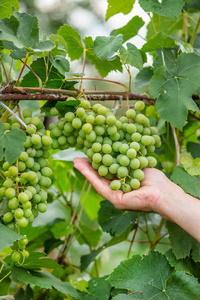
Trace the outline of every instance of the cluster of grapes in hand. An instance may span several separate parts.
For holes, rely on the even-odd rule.
[[[81,98],[80,103],[75,112],[67,112],[63,118],[60,115],[58,123],[51,123],[49,127],[51,136],[53,140],[52,145],[52,149],[67,149],[71,147],[75,147],[83,150],[92,166],[100,175],[111,181],[110,186],[111,190],[117,190],[121,189],[125,193],[140,187],[140,183],[144,178],[144,172],[141,170],[146,167],[155,167],[157,163],[156,159],[152,154],[155,150],[155,148],[161,146],[161,140],[158,134],[158,130],[155,126],[151,126],[148,118],[142,112],[146,105],[141,101],[137,101],[133,109],[128,109],[123,117],[117,119],[110,109],[100,104],[95,104],[91,107],[90,102]],[[54,115],[59,115],[58,111],[53,107],[50,112]],[[72,100],[72,96],[68,99]]]

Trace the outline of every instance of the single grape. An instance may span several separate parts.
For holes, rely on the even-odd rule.
[[[142,144],[146,146],[151,144],[151,136],[145,135],[143,137],[142,135],[141,142]]]
[[[134,109],[128,109],[126,112],[126,117],[130,119],[134,119],[136,115],[136,113]]]
[[[38,194],[39,194],[41,198],[41,202],[45,202],[47,199],[47,192],[43,191],[45,190],[40,190]]]
[[[32,211],[29,207],[29,209],[24,209],[24,217],[28,219],[29,218],[32,216]]]
[[[126,193],[131,191],[131,186],[128,184],[126,183],[122,185],[122,190],[125,194]]]
[[[27,226],[28,225],[28,221],[25,217],[21,217],[23,218],[17,219],[17,222],[18,226],[23,228]]]
[[[148,167],[155,167],[157,163],[157,162],[156,158],[152,157],[153,156],[149,156],[147,157],[148,161]]]
[[[13,176],[17,176],[18,174],[18,168],[15,166],[11,166],[11,168],[10,166],[8,170],[10,175]]]
[[[39,203],[37,206],[38,211],[42,213],[43,213],[47,211],[47,207],[46,204],[42,203]]]
[[[29,200],[29,196],[24,192],[22,192],[18,194],[18,200],[22,203],[23,203]]]
[[[10,165],[7,161],[3,163],[3,170],[5,170],[5,171],[9,169]]]
[[[135,109],[138,111],[142,111],[145,107],[145,105],[143,101],[137,101],[135,104]]]
[[[126,127],[126,129],[127,133],[131,134],[135,133],[137,129],[136,128],[135,124],[128,124]]]
[[[81,128],[82,124],[82,122],[79,118],[75,118],[72,120],[72,124],[73,128],[77,129]]]
[[[89,123],[85,123],[82,127],[83,132],[87,134],[91,133],[91,132],[93,128],[91,124]]]
[[[24,213],[23,209],[19,208],[18,207],[15,211],[15,217],[18,219],[22,218],[24,214]]]
[[[136,132],[131,135],[131,140],[134,142],[139,142],[141,139],[141,134],[138,132]]]
[[[42,141],[43,145],[48,146],[50,146],[52,143],[53,142],[51,137],[46,135],[43,135],[42,137]]]
[[[113,190],[119,190],[121,186],[121,182],[118,180],[113,180],[110,184],[110,188]]]
[[[109,127],[108,125],[107,130],[108,135],[112,136],[116,134],[117,132],[117,127],[114,125],[110,126]]]
[[[111,126],[115,125],[116,121],[116,117],[113,115],[109,115],[106,119],[106,123],[110,126]]]
[[[4,223],[10,223],[13,219],[13,214],[10,212],[8,212],[4,214],[3,218],[2,218]]]
[[[41,174],[44,176],[48,177],[52,175],[52,171],[49,167],[45,167],[41,169]]]
[[[32,113],[31,109],[27,108],[26,108],[22,111],[22,115],[24,118],[31,117],[32,117]]]
[[[114,164],[111,164],[109,168],[109,172],[112,174],[117,174],[118,168],[119,170],[120,165],[116,163],[112,163]]]
[[[107,111],[107,108],[106,107],[102,105],[103,106],[98,107],[97,111],[98,115],[106,115]]]
[[[3,184],[3,187],[7,189],[13,186],[14,183],[12,179],[9,178],[5,180]]]
[[[87,115],[86,119],[86,123],[94,124],[95,122],[95,117],[92,115]]]
[[[132,189],[138,189],[140,186],[140,181],[137,179],[133,178],[132,180],[131,178],[130,185]]]
[[[11,258],[13,263],[16,264],[14,263],[19,263],[22,257],[20,252],[16,251],[15,250],[12,254]]]
[[[101,148],[101,144],[96,142],[96,144],[95,142],[92,146],[92,151],[95,152],[100,152],[102,147]]]
[[[126,154],[129,148],[129,145],[127,144],[122,144],[119,148],[119,152],[122,154]]]
[[[119,160],[120,165],[125,167],[129,165],[130,161],[130,160],[126,155],[122,155]]]
[[[117,173],[118,177],[121,178],[126,177],[128,175],[128,171],[127,167],[122,166],[118,168]]]
[[[27,133],[31,135],[35,133],[36,133],[37,128],[36,127],[36,126],[32,124],[28,124],[30,125],[27,125],[26,130]]]
[[[81,101],[81,106],[85,109],[89,109],[90,107],[90,102],[89,101],[84,99],[84,100]]]
[[[94,130],[97,135],[99,136],[103,136],[105,133],[105,128],[101,126],[95,126]]]
[[[99,170],[97,169],[102,165],[99,163],[95,163],[93,160],[92,162],[92,166],[95,170]]]
[[[102,147],[102,152],[106,154],[107,154],[111,153],[112,149],[112,148],[110,144],[103,144]]]
[[[98,169],[98,172],[100,176],[106,176],[108,173],[108,169],[105,165],[101,165]]]
[[[146,157],[142,156],[138,156],[137,159],[138,159],[140,163],[140,167],[141,169],[145,168],[148,164],[148,159]]]
[[[101,115],[97,115],[95,119],[95,121],[96,125],[101,126],[101,125],[105,124],[106,120],[105,116]]]
[[[16,192],[14,188],[9,188],[5,191],[5,195],[8,199],[12,199],[14,196],[15,198]]]
[[[136,157],[137,153],[137,151],[135,149],[131,148],[129,149],[128,149],[126,154],[129,159],[134,159]]]
[[[12,210],[16,209],[19,205],[19,202],[17,198],[15,197],[11,199],[10,199],[8,203],[9,208]]]
[[[134,178],[140,180],[138,181],[142,181],[144,178],[144,173],[141,169],[138,169],[134,170],[133,174]]]
[[[140,167],[140,163],[138,159],[136,158],[135,158],[131,160],[130,163],[130,167],[133,169],[138,169]]]
[[[106,154],[104,155],[103,155],[102,159],[102,163],[106,166],[110,166],[113,162],[113,158],[110,154]]]
[[[99,153],[94,153],[92,157],[92,160],[96,163],[100,163],[102,159],[102,155]]]

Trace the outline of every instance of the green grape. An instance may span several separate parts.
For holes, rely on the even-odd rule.
[[[134,159],[136,157],[137,153],[137,151],[135,149],[131,148],[129,149],[128,149],[126,154],[129,159]]]
[[[106,119],[106,123],[110,126],[111,126],[115,125],[116,121],[116,117],[113,115],[109,115]]]
[[[19,208],[18,207],[15,211],[15,217],[18,219],[22,218],[24,214],[24,213],[23,209]]]
[[[11,129],[16,128],[21,129],[21,125],[19,123],[15,123],[11,125]]]
[[[110,126],[110,124],[107,128],[107,131],[108,135],[112,136],[116,134],[117,132],[117,127],[114,125]]]
[[[107,108],[102,105],[103,106],[99,106],[97,110],[98,115],[106,115],[107,111]]]
[[[123,184],[122,186],[122,190],[125,194],[126,193],[131,191],[131,186],[130,185],[126,183],[127,184]]]
[[[11,168],[10,166],[8,170],[10,175],[13,176],[17,176],[18,174],[18,168],[15,166],[11,166]]]
[[[44,176],[48,177],[52,175],[52,171],[49,167],[45,167],[41,169],[41,174]]]
[[[23,146],[26,148],[30,148],[32,146],[31,137],[32,136],[27,136],[26,138],[26,142],[24,142]]]
[[[98,112],[98,108],[102,105],[98,103],[97,103],[92,106],[92,110],[97,113]]]
[[[62,136],[59,137],[58,140],[57,140],[59,145],[65,145],[67,142],[67,138],[66,137],[62,135]]]
[[[72,121],[75,117],[74,113],[72,112],[67,112],[64,117],[64,119],[68,122],[72,122]]]
[[[64,126],[64,130],[66,133],[70,133],[73,132],[74,129],[71,123],[66,123]],[[62,130],[60,135],[61,137],[62,134]]]
[[[22,253],[26,259],[27,258],[29,257],[29,252],[28,251],[24,249],[22,252]]]
[[[31,124],[28,124],[26,128],[26,132],[31,135],[37,132],[35,131],[37,130],[35,125]]]
[[[30,209],[24,209],[24,217],[28,219],[29,218],[32,216],[32,210]]]
[[[86,134],[86,139],[87,141],[92,143],[93,142],[96,140],[96,135],[95,131],[92,130],[89,134]]]
[[[57,123],[57,127],[61,130],[65,129],[64,128],[65,123],[66,125],[66,121],[63,119],[61,120]],[[46,137],[47,136],[45,131],[44,136]],[[42,136],[42,138],[43,138],[43,137]],[[46,139],[46,138],[45,137],[45,139]],[[47,141],[48,141],[48,140],[47,139]],[[48,143],[49,145],[49,142]],[[44,143],[43,142],[43,144],[44,144]]]
[[[156,158],[152,157],[153,156],[149,156],[147,157],[148,163],[148,167],[155,167],[157,163],[157,162]]]
[[[131,142],[131,135],[128,133],[126,133],[125,136],[126,141]]]
[[[11,210],[15,209],[19,206],[19,202],[17,198],[13,197],[15,198],[10,199],[8,203],[8,205]]]
[[[119,130],[123,128],[123,125],[118,119],[115,124],[115,125],[117,128],[117,130]]]
[[[62,130],[57,127],[56,127],[52,129],[51,132],[51,136],[52,138],[56,137],[57,138],[62,135]],[[36,144],[37,140],[36,141],[34,144],[32,140],[31,140],[34,145],[40,144],[39,143],[39,142],[41,142],[41,138],[40,136],[40,141],[39,140],[38,138],[38,143],[37,142]],[[64,129],[66,132],[66,125],[69,123],[65,124]],[[73,126],[72,129],[73,131]],[[32,137],[33,139],[33,136]]]
[[[112,149],[111,145],[107,144],[103,144],[102,147],[102,152],[106,154],[107,154],[111,153]]]
[[[82,129],[80,130],[79,131],[79,135],[83,140],[86,136],[86,132],[85,134]]]
[[[26,108],[22,111],[22,115],[24,118],[31,117],[32,117],[32,113],[31,109],[27,108]]]
[[[25,245],[25,247],[28,243],[28,238],[26,236],[20,240],[19,241],[20,245]]]
[[[147,155],[147,151],[145,147],[144,149],[141,149],[140,152],[143,156],[146,156]]]
[[[141,142],[142,144],[146,146],[151,144],[151,136],[145,135],[143,137],[142,135]]]
[[[99,170],[97,169],[102,165],[99,163],[95,163],[93,160],[92,162],[92,166],[95,170]]]
[[[141,139],[141,134],[137,132],[133,133],[131,136],[131,140],[134,142],[139,142]]]
[[[39,164],[41,168],[45,167],[47,164],[45,159],[41,157],[40,156],[37,160],[37,161]]]
[[[16,264],[14,263],[19,263],[22,257],[20,252],[16,251],[15,250],[12,254],[11,258],[13,263]]]
[[[96,142],[102,144],[103,144],[103,137],[101,136],[97,136],[96,138]]]
[[[118,132],[115,134],[110,136],[110,137],[114,142],[119,141],[121,137],[119,132]]]
[[[119,190],[121,186],[121,182],[118,180],[113,180],[110,184],[110,188],[113,190]]]
[[[117,174],[119,178],[123,178],[127,176],[128,174],[128,168],[123,166],[120,166],[117,171]]]
[[[135,123],[136,128],[138,133],[142,134],[144,129],[143,125],[141,124]]]
[[[112,141],[109,137],[105,137],[103,140],[103,144],[108,144],[112,146],[113,142]]]
[[[11,125],[8,123],[4,123],[4,128],[3,126],[4,131],[9,130],[11,129]]]
[[[4,214],[3,218],[2,218],[4,223],[10,223],[13,219],[13,214],[10,212],[8,212]]]
[[[142,156],[138,156],[137,159],[139,160],[140,164],[140,168],[142,169],[146,167],[147,167],[148,163],[148,161],[146,157]]]
[[[72,120],[72,124],[73,128],[77,129],[81,128],[82,124],[81,120],[79,118],[75,118]]]
[[[136,130],[137,130],[135,125],[133,124],[128,124],[126,127],[126,129],[127,133],[132,134],[136,132]]]
[[[82,139],[79,135],[77,138],[77,144],[84,145],[84,139]]]
[[[79,118],[84,116],[85,114],[85,109],[83,107],[79,107],[78,109],[77,107],[76,114]]]
[[[82,127],[83,132],[87,134],[91,133],[93,128],[91,124],[89,123],[85,123]]]
[[[142,181],[144,178],[144,172],[140,169],[136,169],[138,170],[134,170],[133,175],[134,178],[140,180],[138,181]]]
[[[27,201],[23,203],[22,204],[22,208],[23,208],[27,209],[32,208],[32,204],[31,201]]]
[[[23,218],[17,219],[17,222],[18,226],[23,228],[27,226],[28,225],[28,221],[25,217],[21,217]]]
[[[3,163],[3,170],[5,170],[5,171],[9,169],[10,165],[7,161]]]
[[[129,119],[127,117],[123,116],[121,117],[120,117],[119,121],[123,124],[124,123],[128,123],[129,121]]]
[[[105,128],[100,126],[95,126],[94,130],[97,135],[99,136],[103,136],[105,133]]]
[[[22,203],[27,202],[25,201],[29,201],[29,196],[24,192],[20,192],[18,195],[18,200]]]
[[[35,157],[37,158],[42,156],[44,151],[42,149],[38,149],[37,151],[36,149],[36,153]]]
[[[43,145],[48,146],[50,146],[52,143],[52,138],[50,136],[44,135],[42,137],[42,141]]]
[[[158,135],[158,128],[154,126],[150,126],[149,128],[151,132],[152,135]]]
[[[3,187],[7,189],[12,187],[14,183],[12,179],[9,178],[5,180],[3,184]]]
[[[37,127],[37,129],[40,124],[40,118],[36,116],[35,116],[31,119],[31,123]]]
[[[31,186],[27,186],[26,189],[31,192],[32,195],[35,195],[37,192],[35,187]]]
[[[41,198],[41,202],[45,202],[47,199],[47,192],[43,191],[45,190],[40,190],[38,194],[39,194]]]
[[[42,213],[43,213],[47,211],[47,207],[46,204],[42,203],[39,203],[37,206],[38,211]]]
[[[133,169],[138,169],[140,166],[140,161],[136,158],[135,158],[131,160],[130,163],[130,167]]]
[[[138,189],[140,186],[140,181],[137,179],[133,178],[132,180],[131,178],[130,185],[132,189]]]
[[[92,161],[94,161],[96,163],[100,163],[102,159],[102,155],[99,153],[94,153],[92,157]]]
[[[146,117],[142,114],[137,114],[135,119],[138,124],[144,124],[146,120]]]
[[[126,117],[130,119],[134,119],[136,115],[136,113],[134,109],[128,109],[125,114],[126,114]]]
[[[119,148],[119,152],[122,154],[126,154],[129,148],[129,145],[127,144],[122,144]]]
[[[100,152],[102,147],[101,148],[101,144],[96,142],[96,144],[95,142],[92,146],[92,151],[95,152]]]
[[[98,169],[98,172],[100,176],[106,176],[108,173],[108,169],[105,165],[101,165]]]
[[[32,168],[34,164],[34,159],[30,157],[25,161],[25,163],[28,168]]]
[[[104,178],[110,181],[111,180],[113,180],[114,175],[109,172],[108,173]]]
[[[37,145],[41,143],[41,137],[37,134],[33,134],[31,137],[31,141],[33,145]]]
[[[50,155],[49,151],[43,151],[43,155],[41,156],[45,159],[48,159]]]
[[[39,194],[35,194],[33,197],[33,202],[38,203],[41,201],[41,196]]]
[[[151,133],[150,129],[146,127],[143,129],[143,130],[142,134],[145,135],[150,135]]]
[[[92,147],[92,143],[87,141],[86,139],[84,142],[84,146],[87,148],[91,148]]]
[[[32,171],[36,172],[40,170],[40,166],[39,163],[35,162],[34,163],[34,164],[32,168]]]
[[[95,119],[95,121],[96,125],[101,126],[101,125],[105,124],[106,120],[105,116],[101,115],[97,115]]]
[[[102,163],[106,166],[110,166],[113,162],[113,158],[110,154],[106,154],[104,155],[103,155],[102,159]]]
[[[143,101],[137,101],[135,104],[135,109],[138,111],[142,111],[145,107],[145,105]]]
[[[112,174],[117,174],[118,168],[119,170],[120,165],[116,163],[112,163],[114,164],[111,164],[109,168],[109,172]]]
[[[122,143],[118,141],[117,141],[113,143],[112,148],[114,152],[119,152],[119,148],[121,147]]]
[[[153,153],[155,150],[155,146],[152,146],[150,145],[146,147],[147,153]]]
[[[89,109],[90,107],[90,102],[89,101],[84,99],[84,100],[81,101],[81,106],[85,109]]]
[[[87,115],[86,119],[86,123],[94,124],[95,122],[95,117],[92,115]]]
[[[55,108],[57,107],[52,107],[50,110],[51,117],[52,116],[58,116],[59,115],[59,111]]]
[[[20,161],[18,163],[18,168],[19,172],[21,172],[25,171],[26,167],[26,164],[24,162]]]
[[[9,188],[5,191],[5,195],[8,199],[12,199],[14,196],[15,198],[16,192],[14,188]]]
[[[125,167],[129,165],[130,161],[130,160],[126,155],[122,155],[119,160],[120,165]]]
[[[36,153],[36,149],[32,148],[28,148],[27,150],[27,154],[31,157],[35,157]]]

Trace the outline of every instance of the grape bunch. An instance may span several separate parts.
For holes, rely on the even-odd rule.
[[[53,171],[49,167],[49,163],[47,159],[50,155],[49,151],[52,143],[52,138],[46,134],[43,122],[45,117],[38,115],[32,117],[32,113],[30,109],[24,109],[22,113],[24,121],[27,126],[25,130],[26,136],[26,140],[24,144],[24,150],[11,166],[7,160],[3,161],[2,166],[1,176],[4,180],[2,186],[0,186],[0,202],[3,202],[5,207],[7,208],[5,213],[1,216],[3,223],[13,230],[16,230],[21,227],[25,227],[37,217],[39,212],[44,213],[47,209],[47,194],[46,189],[51,185],[51,181],[50,177]],[[22,130],[21,125],[13,116],[7,123],[4,123],[4,131],[10,130],[13,128],[18,128]],[[16,257],[21,255],[18,251]],[[27,242],[26,239],[23,244]]]
[[[136,102],[134,108],[128,109],[123,117],[117,119],[110,109],[98,103],[91,107],[90,102],[84,99],[79,99],[80,103],[75,112],[67,112],[64,117],[60,116],[58,122],[49,124],[50,135],[53,139],[52,146],[53,149],[59,149],[63,150],[72,147],[83,150],[92,166],[100,175],[111,181],[110,186],[111,190],[121,190],[125,192],[140,188],[140,183],[144,178],[144,172],[141,170],[146,167],[155,167],[157,163],[156,159],[152,154],[155,150],[155,148],[161,146],[161,140],[158,134],[158,129],[154,126],[150,126],[150,121],[142,112],[146,105],[141,101]],[[54,115],[59,114],[55,107],[50,112]]]

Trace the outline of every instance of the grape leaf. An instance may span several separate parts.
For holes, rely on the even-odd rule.
[[[166,226],[168,230],[169,234],[170,244],[171,242],[172,249],[177,259],[181,259],[186,258],[186,257],[191,255],[194,261],[196,262],[200,262],[200,245],[197,241],[181,228],[177,225],[174,223],[167,221]]]
[[[2,160],[5,155],[5,159],[11,164],[16,160],[24,149],[23,144],[26,140],[26,136],[23,130],[16,128],[12,128],[10,131],[4,132],[4,124],[1,120],[0,123],[0,161]]]
[[[54,44],[50,41],[40,41],[39,36],[38,19],[26,13],[21,13],[15,12],[15,16],[11,16],[10,19],[4,19],[0,20],[0,40],[11,42],[15,47],[16,49],[20,49],[24,48],[27,52],[49,51],[54,48]]]
[[[130,43],[127,43],[127,49],[125,49],[122,45],[120,49],[120,54],[121,60],[123,64],[128,64],[137,68],[140,70],[142,68],[143,64],[143,58],[141,53],[140,50],[138,50],[136,46]]]
[[[128,229],[127,228],[132,224],[133,226],[134,224],[137,216],[136,212],[126,212],[116,209],[113,204],[106,200],[105,200],[100,203],[101,207],[98,213],[98,221],[103,230],[103,231],[108,232],[113,236],[118,236]]]
[[[158,15],[159,14],[154,13],[152,19],[151,17],[151,22],[148,23],[147,28],[147,40],[149,40],[155,33],[155,28],[159,31],[160,31],[168,35],[171,34],[172,36],[174,32],[175,34],[177,31],[182,29],[183,18],[182,13],[179,18],[175,19]]]
[[[143,298],[142,293],[143,292],[135,291],[133,293],[118,295],[112,299],[119,300],[135,300],[133,299],[138,300],[144,300],[144,296]]]
[[[60,239],[60,238],[68,235],[72,233],[74,227],[73,225],[69,225],[69,222],[65,221],[60,222],[55,224],[54,225],[51,229],[51,231],[56,239]]]
[[[81,41],[81,38],[78,32],[70,26],[65,24],[58,29],[57,34],[58,35],[53,35],[49,38],[54,41],[58,40],[61,45],[64,46],[64,47],[72,61],[80,58],[83,54],[84,49],[83,45]]]
[[[177,53],[177,52],[171,49],[157,49],[155,50],[156,56],[153,62],[154,72],[159,68],[164,66],[164,64],[168,66],[168,69],[174,69],[175,65],[176,65]]]
[[[151,52],[157,49],[162,48],[171,48],[175,47],[175,43],[174,39],[173,39],[165,34],[166,33],[160,32],[152,36],[143,46],[141,50],[145,52]]]
[[[64,88],[65,77],[61,73],[57,71],[57,69],[50,64],[49,65],[50,74],[49,74],[47,82],[46,81],[46,67],[45,63],[44,58],[38,58],[37,60],[33,61],[33,62],[30,66],[33,71],[39,76],[42,81],[43,85],[46,82],[45,88],[53,88],[55,89],[58,88]],[[23,78],[19,85],[23,86],[36,87],[38,86],[38,81],[34,74],[30,71],[23,77]]]
[[[76,238],[80,245],[87,244],[91,246],[92,247],[97,247],[99,241],[102,234],[102,231],[100,229],[94,230],[89,227],[84,225],[80,225],[76,232]]]
[[[122,65],[118,56],[115,56],[115,59],[109,61],[107,60],[102,60],[97,57],[97,56],[93,51],[94,43],[91,37],[86,37],[84,40],[86,48],[86,59],[89,59],[95,66],[101,76],[104,77],[108,75],[108,73],[114,70],[115,71],[119,70],[118,71],[122,72]]]
[[[192,0],[184,6],[184,10],[189,10],[189,12],[195,12],[196,10],[199,11],[200,9],[200,4],[199,0]]]
[[[184,5],[186,1],[187,0],[180,0],[176,1],[172,0],[162,0],[161,4],[158,0],[139,0],[140,7],[141,6],[144,10],[146,12],[151,12],[156,13],[159,15],[160,15],[173,18],[178,18]]]
[[[50,60],[53,65],[61,74],[65,75],[65,73],[69,71],[70,67],[69,62],[64,56],[60,55],[56,55],[54,58],[51,56],[50,55]]]
[[[134,255],[131,259],[121,262],[119,266],[112,272],[108,278],[108,280],[114,287],[128,289],[130,293],[139,290],[144,299],[150,299],[161,300],[174,299],[193,300],[197,299],[200,291],[200,285],[197,280],[197,279],[185,274],[184,272],[177,272],[173,275],[173,270],[165,256],[160,253],[156,252],[151,252],[145,256]],[[135,299],[133,298],[129,297],[126,299]]]
[[[122,34],[123,36],[123,42],[127,41],[128,40],[138,34],[139,29],[144,25],[144,22],[141,17],[135,16],[124,26],[120,28],[116,29],[112,31],[112,35],[117,36],[115,35]]]
[[[13,9],[14,7],[15,11],[18,11],[19,9],[19,4],[18,0],[1,0],[0,5],[0,17],[1,19],[5,18],[9,18],[13,13]]]
[[[183,167],[188,174],[192,176],[199,176],[200,174],[200,159],[199,157],[195,159],[193,159],[189,157],[182,157],[181,159],[181,163],[183,166]]]
[[[94,46],[93,50],[94,54],[96,54],[99,59],[104,60],[113,60],[113,56],[119,49],[123,42],[123,38],[122,34],[118,34],[118,35],[114,37],[114,36],[109,37],[101,36],[96,37],[96,38],[94,41]]]
[[[194,159],[200,157],[200,145],[199,143],[189,142],[188,141],[186,148],[187,146],[187,151],[191,153],[191,154]]]
[[[22,288],[20,289],[19,289],[15,296],[15,300],[29,300],[33,299],[34,295],[33,296],[33,291],[30,287],[29,285],[27,286],[25,292]]]
[[[135,84],[137,88],[144,87],[142,86],[147,86],[149,84],[151,79],[153,75],[153,71],[152,67],[146,67],[144,68],[136,75],[135,80]]]
[[[111,286],[109,282],[108,282],[103,278],[92,278],[88,283],[88,294],[93,296],[95,300],[102,300],[102,299],[106,300],[110,299],[110,294]]]
[[[200,178],[196,176],[192,176],[187,173],[182,167],[176,167],[174,170],[174,171],[170,178],[173,182],[181,186],[185,191],[187,193],[191,194],[192,196],[200,198]]]
[[[50,273],[46,271],[37,272],[25,270],[24,268],[14,266],[12,269],[12,274],[19,282],[36,285],[42,288],[48,289],[52,289],[53,287],[57,290],[63,293],[71,295],[73,297],[77,297],[79,300],[78,294],[72,286],[67,282],[62,282],[60,281],[54,276]]]
[[[59,111],[62,116],[63,116],[68,112],[74,112],[76,111],[76,107],[80,104],[80,100],[69,100],[67,101],[58,101],[55,106],[58,111]]]
[[[178,58],[175,63],[174,68],[170,70],[171,64],[168,68],[168,63],[166,62],[165,66],[159,68],[155,71],[154,75],[151,80],[150,85],[150,97],[157,98],[156,104],[156,108],[160,114],[160,116],[169,122],[173,125],[181,130],[185,123],[187,116],[188,110],[196,111],[200,112],[199,109],[195,103],[192,98],[192,94],[199,92],[200,82],[200,57],[192,53],[182,53]],[[179,112],[174,115],[172,112]]]
[[[23,238],[23,236],[14,231],[10,229],[6,226],[0,223],[0,251],[1,251],[5,248],[13,245],[13,241],[14,242]]]
[[[123,0],[125,1],[117,0],[108,0],[108,7],[106,13],[106,20],[107,20],[112,16],[119,13],[127,14],[132,10],[135,0]]]

